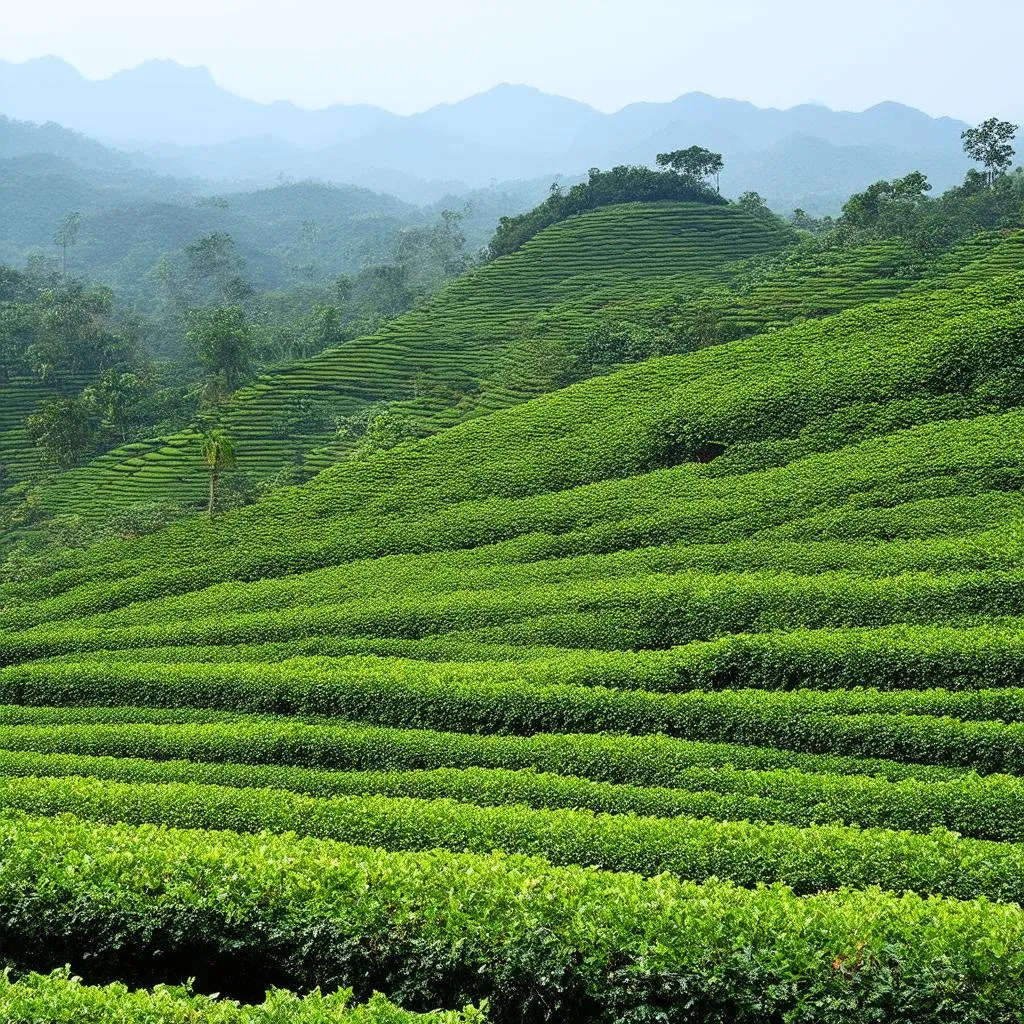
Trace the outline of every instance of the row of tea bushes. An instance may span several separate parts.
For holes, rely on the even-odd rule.
[[[67,816],[51,819],[16,816],[0,819],[0,941],[26,970],[87,962],[94,978],[113,972],[129,985],[150,984],[164,976],[194,977],[198,987],[240,995],[273,983],[297,989],[351,985],[361,999],[377,988],[407,1007],[460,1006],[486,998],[497,1022],[616,1022],[655,1017],[667,1023],[843,1020],[845,1024],[961,1024],[966,1021],[1016,1024],[1024,1010],[1024,915],[1018,906],[891,894],[872,889],[799,897],[779,885],[746,890],[718,880],[701,884],[580,869],[557,869],[529,858],[444,853],[398,854],[266,834],[251,836],[93,824]]]
[[[800,703],[818,697],[761,691],[665,694],[592,687],[431,680],[420,682],[382,672],[379,677],[339,675],[321,663],[297,661],[271,665],[151,664],[40,664],[8,668],[0,674],[0,702],[15,704],[92,704],[208,707],[241,712],[324,716],[378,725],[479,733],[528,735],[540,732],[618,732],[636,735],[659,733],[680,738],[773,747],[800,752],[913,761],[974,769],[984,772],[1024,772],[1024,723],[963,720],[918,714],[833,714],[809,710]],[[916,694],[866,695],[863,701],[889,702],[891,711],[933,698]],[[979,694],[975,700],[1000,706],[1001,696]],[[855,702],[857,698],[835,697],[836,702]]]
[[[666,872],[688,879],[726,878],[747,886],[779,881],[804,894],[847,886],[934,893],[968,899],[982,896],[1005,902],[1024,902],[1024,846],[968,839],[940,830],[922,834],[836,825],[795,826],[679,817],[667,819],[566,810],[536,810],[522,806],[483,807],[451,801],[372,796],[316,798],[280,790],[245,789],[193,784],[126,784],[88,778],[25,778],[0,776],[0,806],[53,816],[68,813],[112,823],[157,824],[186,828],[289,832],[395,850],[501,851],[542,856],[553,863],[656,875]]]
[[[121,782],[196,783],[243,788],[274,788],[317,797],[376,795],[425,799],[451,799],[482,806],[520,804],[539,809],[584,809],[602,813],[668,817],[682,816],[806,825],[832,823],[922,832],[945,828],[973,838],[1024,842],[1024,784],[1013,776],[966,776],[951,783],[908,781],[893,783],[865,776],[814,775],[794,770],[760,771],[722,767],[685,769],[676,776],[675,788],[625,785],[526,769],[480,768],[441,768],[399,771],[326,771],[281,764],[257,764],[222,761],[150,760],[160,752],[160,744],[137,745],[148,757],[39,752],[35,749],[118,749],[118,741],[103,743],[106,737],[14,736],[0,730],[0,743],[17,749],[0,749],[0,775],[44,777],[84,776]]]
[[[70,707],[0,706],[0,747],[43,752],[93,754],[189,761],[287,765],[321,769],[369,770],[471,767],[535,770],[625,784],[689,788],[695,772],[720,777],[722,768],[743,770],[742,778],[755,779],[753,772],[781,769],[841,777],[872,776],[890,781],[917,780],[928,782],[974,779],[978,776],[961,769],[876,759],[809,754],[755,746],[683,740],[661,736],[619,736],[592,734],[481,735],[332,723],[327,720],[298,721],[269,716],[244,716],[225,713],[139,707]],[[1000,777],[1009,787],[1018,785],[1012,777]]]
[[[46,974],[30,973],[14,978],[9,970],[0,975],[0,1016],[6,1024],[198,1024],[484,1024],[486,1013],[469,1006],[463,1012],[439,1011],[418,1014],[401,1009],[378,994],[362,1005],[353,1000],[351,991],[342,989],[327,995],[317,990],[301,998],[280,988],[268,992],[263,1002],[255,1005],[198,994],[185,987],[158,985],[150,990],[132,990],[122,984],[88,985],[65,969]]]

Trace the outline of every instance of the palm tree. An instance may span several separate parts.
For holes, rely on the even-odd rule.
[[[229,437],[222,431],[218,429],[212,429],[202,435],[202,452],[204,460],[210,472],[210,480],[208,512],[211,519],[215,516],[217,491],[220,474],[223,470],[231,468],[235,462],[235,455],[233,443]]]

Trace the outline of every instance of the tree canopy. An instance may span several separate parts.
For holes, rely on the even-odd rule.
[[[720,191],[720,173],[725,168],[722,154],[713,152],[696,144],[685,149],[657,154],[656,160],[659,166],[668,168],[683,177],[697,183],[703,183],[713,176],[716,181],[716,191]]]
[[[978,126],[967,129],[962,134],[965,153],[973,160],[982,164],[989,184],[993,183],[996,178],[1009,170],[1015,151],[1011,145],[1018,130],[1017,125],[991,117]]]

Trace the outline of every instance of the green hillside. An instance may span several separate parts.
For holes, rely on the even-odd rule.
[[[900,269],[898,248],[877,242],[829,259],[787,250],[739,271],[734,259],[781,244],[737,210],[614,206],[549,229],[515,254],[475,272],[379,337],[346,344],[253,387],[232,406],[231,431],[270,468],[300,453],[315,467],[339,456],[313,431],[270,449],[271,421],[303,396],[329,394],[345,409],[399,394],[419,370],[466,395],[455,405],[410,404],[426,437],[328,466],[311,481],[214,519],[194,517],[152,536],[97,545],[49,575],[0,587],[0,875],[0,942],[21,970],[82,969],[88,982],[146,985],[172,977],[258,1003],[267,986],[377,989],[412,1011],[487,1001],[494,1022],[1017,1021],[1024,1012],[1024,600],[1022,596],[1024,248],[1020,231],[981,237],[915,272]],[[648,322],[710,297],[764,333],[633,364],[541,395],[497,389],[518,337],[583,332],[613,311]],[[155,452],[70,473],[81,509],[136,499],[158,480],[195,488],[184,437]]]
[[[777,252],[793,238],[777,221],[766,224],[733,207],[663,203],[608,207],[550,228],[519,251],[458,280],[422,307],[398,319],[379,334],[349,342],[265,376],[236,395],[221,420],[237,444],[239,470],[265,478],[296,463],[314,472],[343,458],[353,444],[337,436],[336,421],[378,403],[398,403],[412,430],[422,435],[523,400],[553,386],[539,374],[536,342],[551,344],[582,335],[604,317],[628,318],[655,300],[729,281],[735,261]],[[205,472],[195,431],[120,448],[65,476],[43,492],[40,504],[51,511],[70,511],[101,521],[119,506],[155,500],[198,504],[206,492]]]
[[[27,377],[16,377],[0,384],[0,466],[3,470],[0,485],[9,486],[11,482],[25,478],[36,466],[37,462],[34,450],[25,428],[27,418],[41,400],[58,396],[65,390]],[[76,382],[69,382],[66,390],[73,390]]]
[[[946,281],[960,285],[1024,265],[1024,232],[993,233],[913,266],[903,244],[889,239],[831,251],[807,242],[800,247],[778,221],[758,219],[737,207],[658,203],[612,206],[554,225],[517,251],[462,277],[420,308],[397,319],[376,335],[359,338],[269,373],[237,393],[221,415],[221,425],[236,441],[238,471],[249,480],[267,480],[284,471],[309,476],[350,456],[359,434],[338,432],[339,422],[385,411],[398,422],[398,436],[424,436],[563,386],[573,353],[589,335],[607,325],[628,325],[650,335],[653,344],[684,349],[776,329],[908,291],[928,290]],[[149,502],[172,502],[194,507],[205,499],[207,484],[197,428],[151,441],[137,441],[112,451],[42,487],[37,506],[49,513],[74,513],[100,526],[117,510]]]

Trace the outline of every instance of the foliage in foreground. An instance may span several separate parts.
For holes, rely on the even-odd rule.
[[[460,1012],[441,1011],[417,1014],[401,1009],[377,993],[365,1004],[354,1004],[350,989],[324,995],[317,990],[301,998],[281,988],[269,991],[261,1004],[242,1005],[235,1001],[197,994],[188,987],[157,985],[151,990],[131,990],[119,982],[103,986],[89,986],[65,969],[46,974],[31,973],[14,979],[9,970],[0,977],[0,1014],[6,1024],[154,1024],[482,1024],[487,1015],[471,1006]]]
[[[66,815],[56,819],[9,817],[0,822],[0,839],[7,854],[0,866],[0,941],[24,969],[51,969],[64,961],[98,981],[115,974],[131,985],[194,976],[198,986],[234,993],[269,984],[298,988],[352,985],[360,998],[376,987],[407,1007],[460,1006],[487,997],[495,1021],[694,1021],[913,1022],[1016,1021],[1024,1010],[1024,916],[1018,906],[890,894],[871,889],[799,897],[779,885],[744,891],[724,882],[690,883],[581,869],[557,869],[533,858],[442,853],[394,854],[320,841],[86,824]]]
[[[667,819],[566,810],[536,810],[521,806],[480,807],[450,800],[351,796],[316,798],[284,791],[173,783],[118,783],[86,778],[45,779],[0,777],[0,806],[51,816],[68,813],[99,821],[250,832],[265,829],[394,850],[444,849],[485,853],[494,850],[540,856],[557,865],[578,865],[653,876],[666,872],[685,879],[724,878],[746,886],[778,881],[803,894],[849,886],[945,895],[966,899],[983,897],[1024,904],[1024,846],[966,839],[939,829],[924,835],[881,829],[862,829],[839,825],[799,826],[679,817]]]

